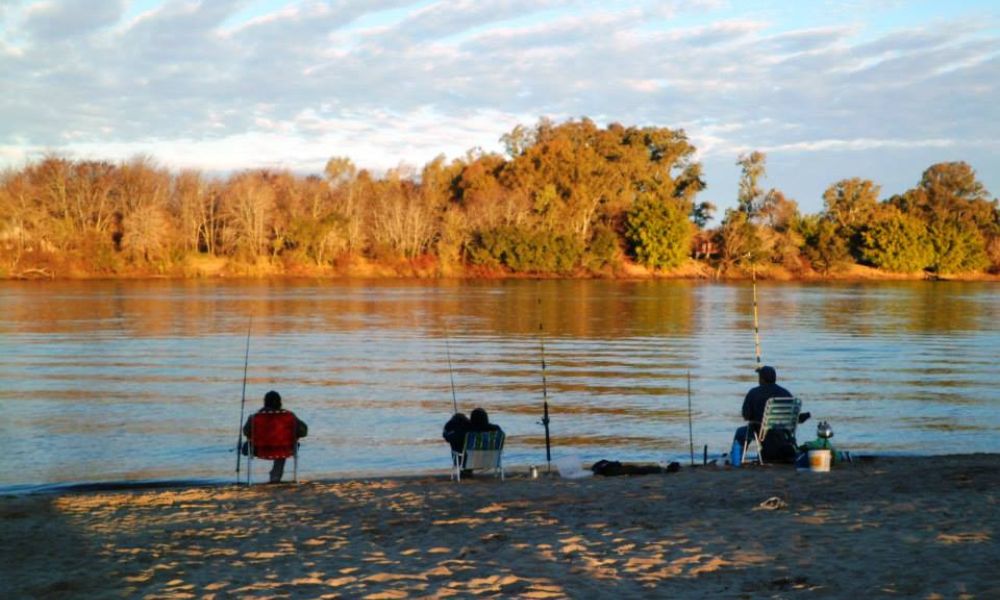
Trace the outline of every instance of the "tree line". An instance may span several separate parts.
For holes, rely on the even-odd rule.
[[[48,157],[0,176],[0,277],[44,274],[55,276],[191,275],[193,266],[214,259],[228,273],[351,273],[360,263],[400,274],[461,275],[535,274],[616,276],[632,263],[667,272],[693,260],[722,276],[742,273],[750,266],[787,270],[793,275],[830,274],[856,263],[891,272],[944,274],[1000,270],[1000,208],[964,161],[930,165],[913,189],[882,200],[877,183],[857,178],[834,182],[823,194],[824,210],[815,215],[801,215],[796,202],[777,189],[763,190],[767,159],[761,151],[742,155],[737,207],[725,211],[717,227],[708,227],[716,206],[698,198],[706,187],[693,145],[682,130],[614,124],[601,128],[587,118],[558,124],[542,118],[535,127],[518,126],[501,138],[505,154],[472,151],[450,162],[439,156],[418,170],[404,166],[379,175],[357,168],[348,157],[330,158],[322,175],[300,176],[287,171],[249,170],[214,179],[194,170],[171,173],[146,156],[119,163]]]

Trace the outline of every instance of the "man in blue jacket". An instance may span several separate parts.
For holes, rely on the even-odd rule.
[[[770,398],[781,397],[793,397],[792,393],[785,388],[776,384],[776,370],[770,366],[764,366],[758,369],[759,385],[749,390],[745,397],[742,408],[742,416],[749,424],[738,428],[734,437],[731,455],[731,463],[735,466],[741,465],[742,452],[749,435],[755,434],[759,429],[767,402]],[[810,415],[804,412],[799,419],[799,423],[803,422]]]

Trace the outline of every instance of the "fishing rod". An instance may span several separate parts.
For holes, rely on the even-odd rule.
[[[246,345],[244,371],[242,387],[241,404],[236,451],[237,460],[236,463],[236,477],[237,485],[239,482],[240,467],[243,430],[242,432],[245,408],[246,391],[250,340],[252,325],[252,313],[249,318],[246,341]]]
[[[451,391],[453,399],[453,406],[454,410],[453,414],[458,414],[457,399],[450,351],[449,334],[448,335],[447,325],[445,325],[445,333],[446,351],[451,387]]]
[[[692,410],[691,376],[689,369],[687,372],[687,387],[688,409],[689,433],[690,463],[692,467],[694,464],[693,435]]]
[[[755,264],[751,262],[752,270],[752,304],[753,322],[754,342],[755,346],[756,368],[757,372],[761,367],[761,348],[759,334],[758,311],[758,306],[755,269]]]
[[[547,395],[546,367],[544,341],[544,332],[543,323],[540,310],[539,335],[543,392],[543,416],[541,423],[545,429],[545,437],[547,473],[551,473],[551,451],[549,422],[550,424]],[[541,301],[539,298],[539,307],[541,307]]]

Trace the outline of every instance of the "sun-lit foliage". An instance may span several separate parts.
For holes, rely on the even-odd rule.
[[[716,205],[697,197],[706,188],[694,148],[682,130],[610,124],[603,128],[586,118],[557,124],[544,118],[533,127],[518,126],[501,138],[506,155],[473,151],[451,162],[440,156],[419,169],[404,166],[380,174],[358,169],[348,157],[332,157],[321,175],[302,176],[285,171],[248,170],[217,179],[190,169],[172,174],[145,156],[123,162],[79,161],[53,156],[0,175],[0,277],[153,275],[184,276],[209,274],[344,273],[358,263],[374,266],[372,272],[433,275],[504,274],[614,275],[631,261],[653,270],[675,268],[695,259],[721,273],[746,273],[750,266],[825,275],[856,263],[891,271],[943,274],[988,270],[1000,273],[1000,210],[966,162],[938,163],[928,168],[914,188],[880,202],[878,184],[858,177],[836,181],[823,194],[824,210],[816,215],[800,215],[797,202],[776,188],[765,189],[766,155],[756,150],[740,156],[739,194],[716,228],[707,230]]]

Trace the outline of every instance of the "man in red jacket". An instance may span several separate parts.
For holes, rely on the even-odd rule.
[[[298,419],[293,413],[282,408],[282,401],[279,393],[273,390],[266,393],[264,397],[264,408],[248,418],[243,428],[243,432],[248,439],[252,439],[252,429],[255,417],[259,415],[278,415],[287,414],[295,421],[296,439],[306,437],[308,433],[308,428],[306,423]],[[279,483],[283,475],[286,458],[275,458],[270,472],[269,483]],[[255,448],[255,455],[259,455],[259,448]]]

